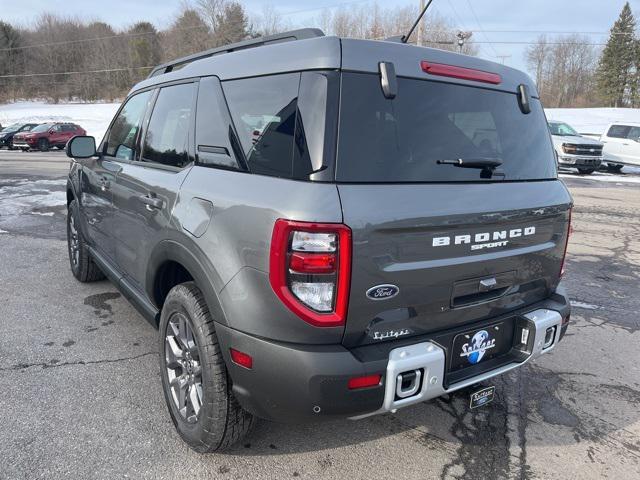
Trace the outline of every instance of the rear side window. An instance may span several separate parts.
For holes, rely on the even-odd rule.
[[[342,83],[339,138],[336,180],[346,182],[447,182],[501,180],[532,180],[556,178],[556,167],[548,127],[539,100],[532,99],[532,112],[526,115],[520,111],[516,95],[492,90],[431,81],[398,78],[398,94],[394,100],[385,99],[381,89],[379,75],[344,73]],[[486,159],[500,160],[502,164],[491,177],[480,169],[462,168],[447,164],[438,164],[438,160],[455,160],[459,159],[471,160]]]
[[[105,155],[126,160],[133,160],[135,156],[136,141],[144,113],[151,95],[151,91],[147,91],[130,97],[115,119],[106,138],[107,149]]]
[[[298,93],[301,74],[297,73],[229,81],[223,83],[223,89],[249,168],[252,173],[289,178],[293,176],[293,159]]]
[[[620,125],[614,125],[612,126],[611,126],[607,134],[608,137],[615,138],[627,138],[627,134],[628,135],[631,128],[630,126]]]
[[[145,138],[141,161],[150,162],[181,168],[187,165],[190,161],[188,148],[190,127],[195,96],[195,83],[188,83],[161,88],[154,106]]]

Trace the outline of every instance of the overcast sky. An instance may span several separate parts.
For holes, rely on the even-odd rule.
[[[556,32],[587,32],[594,43],[605,43],[607,38],[606,34],[621,11],[626,0],[435,0],[430,10],[448,19],[455,28],[474,32],[472,40],[479,42],[521,42],[534,41],[541,31]],[[89,20],[103,20],[118,28],[124,28],[140,20],[147,20],[164,29],[184,3],[180,0],[67,0],[61,3],[48,0],[0,0],[0,20],[28,26],[40,13],[50,11]],[[250,15],[259,15],[266,4],[275,7],[283,17],[291,21],[295,26],[306,27],[316,26],[315,20],[324,8],[336,9],[342,6],[370,4],[372,0],[351,1],[323,0],[306,1],[296,0],[275,0],[271,1],[241,0]],[[497,61],[496,55],[511,55],[504,60],[506,64],[519,68],[525,68],[523,56],[526,45],[507,43],[480,43],[480,56]],[[383,6],[418,4],[419,0],[379,0],[378,5]],[[640,19],[640,0],[630,0],[635,15]],[[54,5],[64,4],[64,11],[55,9]],[[521,32],[505,34],[505,30]]]

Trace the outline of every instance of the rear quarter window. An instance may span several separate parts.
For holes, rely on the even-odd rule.
[[[536,180],[556,178],[556,165],[547,123],[539,101],[532,98],[532,112],[526,115],[519,108],[516,94],[487,89],[437,82],[404,78],[398,78],[398,95],[392,100],[384,98],[378,75],[343,73],[336,179],[343,182],[447,182],[501,180]],[[438,160],[455,160],[497,159],[503,163],[491,177],[481,170],[438,164]]]

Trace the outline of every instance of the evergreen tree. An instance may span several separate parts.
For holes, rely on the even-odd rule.
[[[599,94],[608,106],[623,107],[631,103],[636,81],[634,67],[636,55],[635,20],[628,1],[624,6],[618,19],[613,25],[609,39],[602,53],[596,74],[597,88]]]
[[[248,18],[241,4],[237,2],[225,3],[221,13],[216,16],[216,23],[214,33],[215,45],[220,46],[241,41],[251,36],[251,32],[248,26]]]

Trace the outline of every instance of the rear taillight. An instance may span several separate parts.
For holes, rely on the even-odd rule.
[[[347,309],[351,272],[351,230],[345,225],[300,222],[278,219],[275,224],[272,237],[270,257],[270,283],[275,293],[286,306],[303,320],[315,326],[324,327],[344,326]]]
[[[560,277],[564,276],[565,270],[567,249],[568,247],[569,239],[573,231],[572,226],[572,209],[570,207],[568,217],[568,223],[566,241],[561,266]]]
[[[500,84],[502,80],[500,75],[492,72],[488,72],[481,70],[473,69],[451,65],[422,61],[421,64],[421,68],[424,72],[432,75],[443,76],[465,80],[469,80],[493,84]]]

